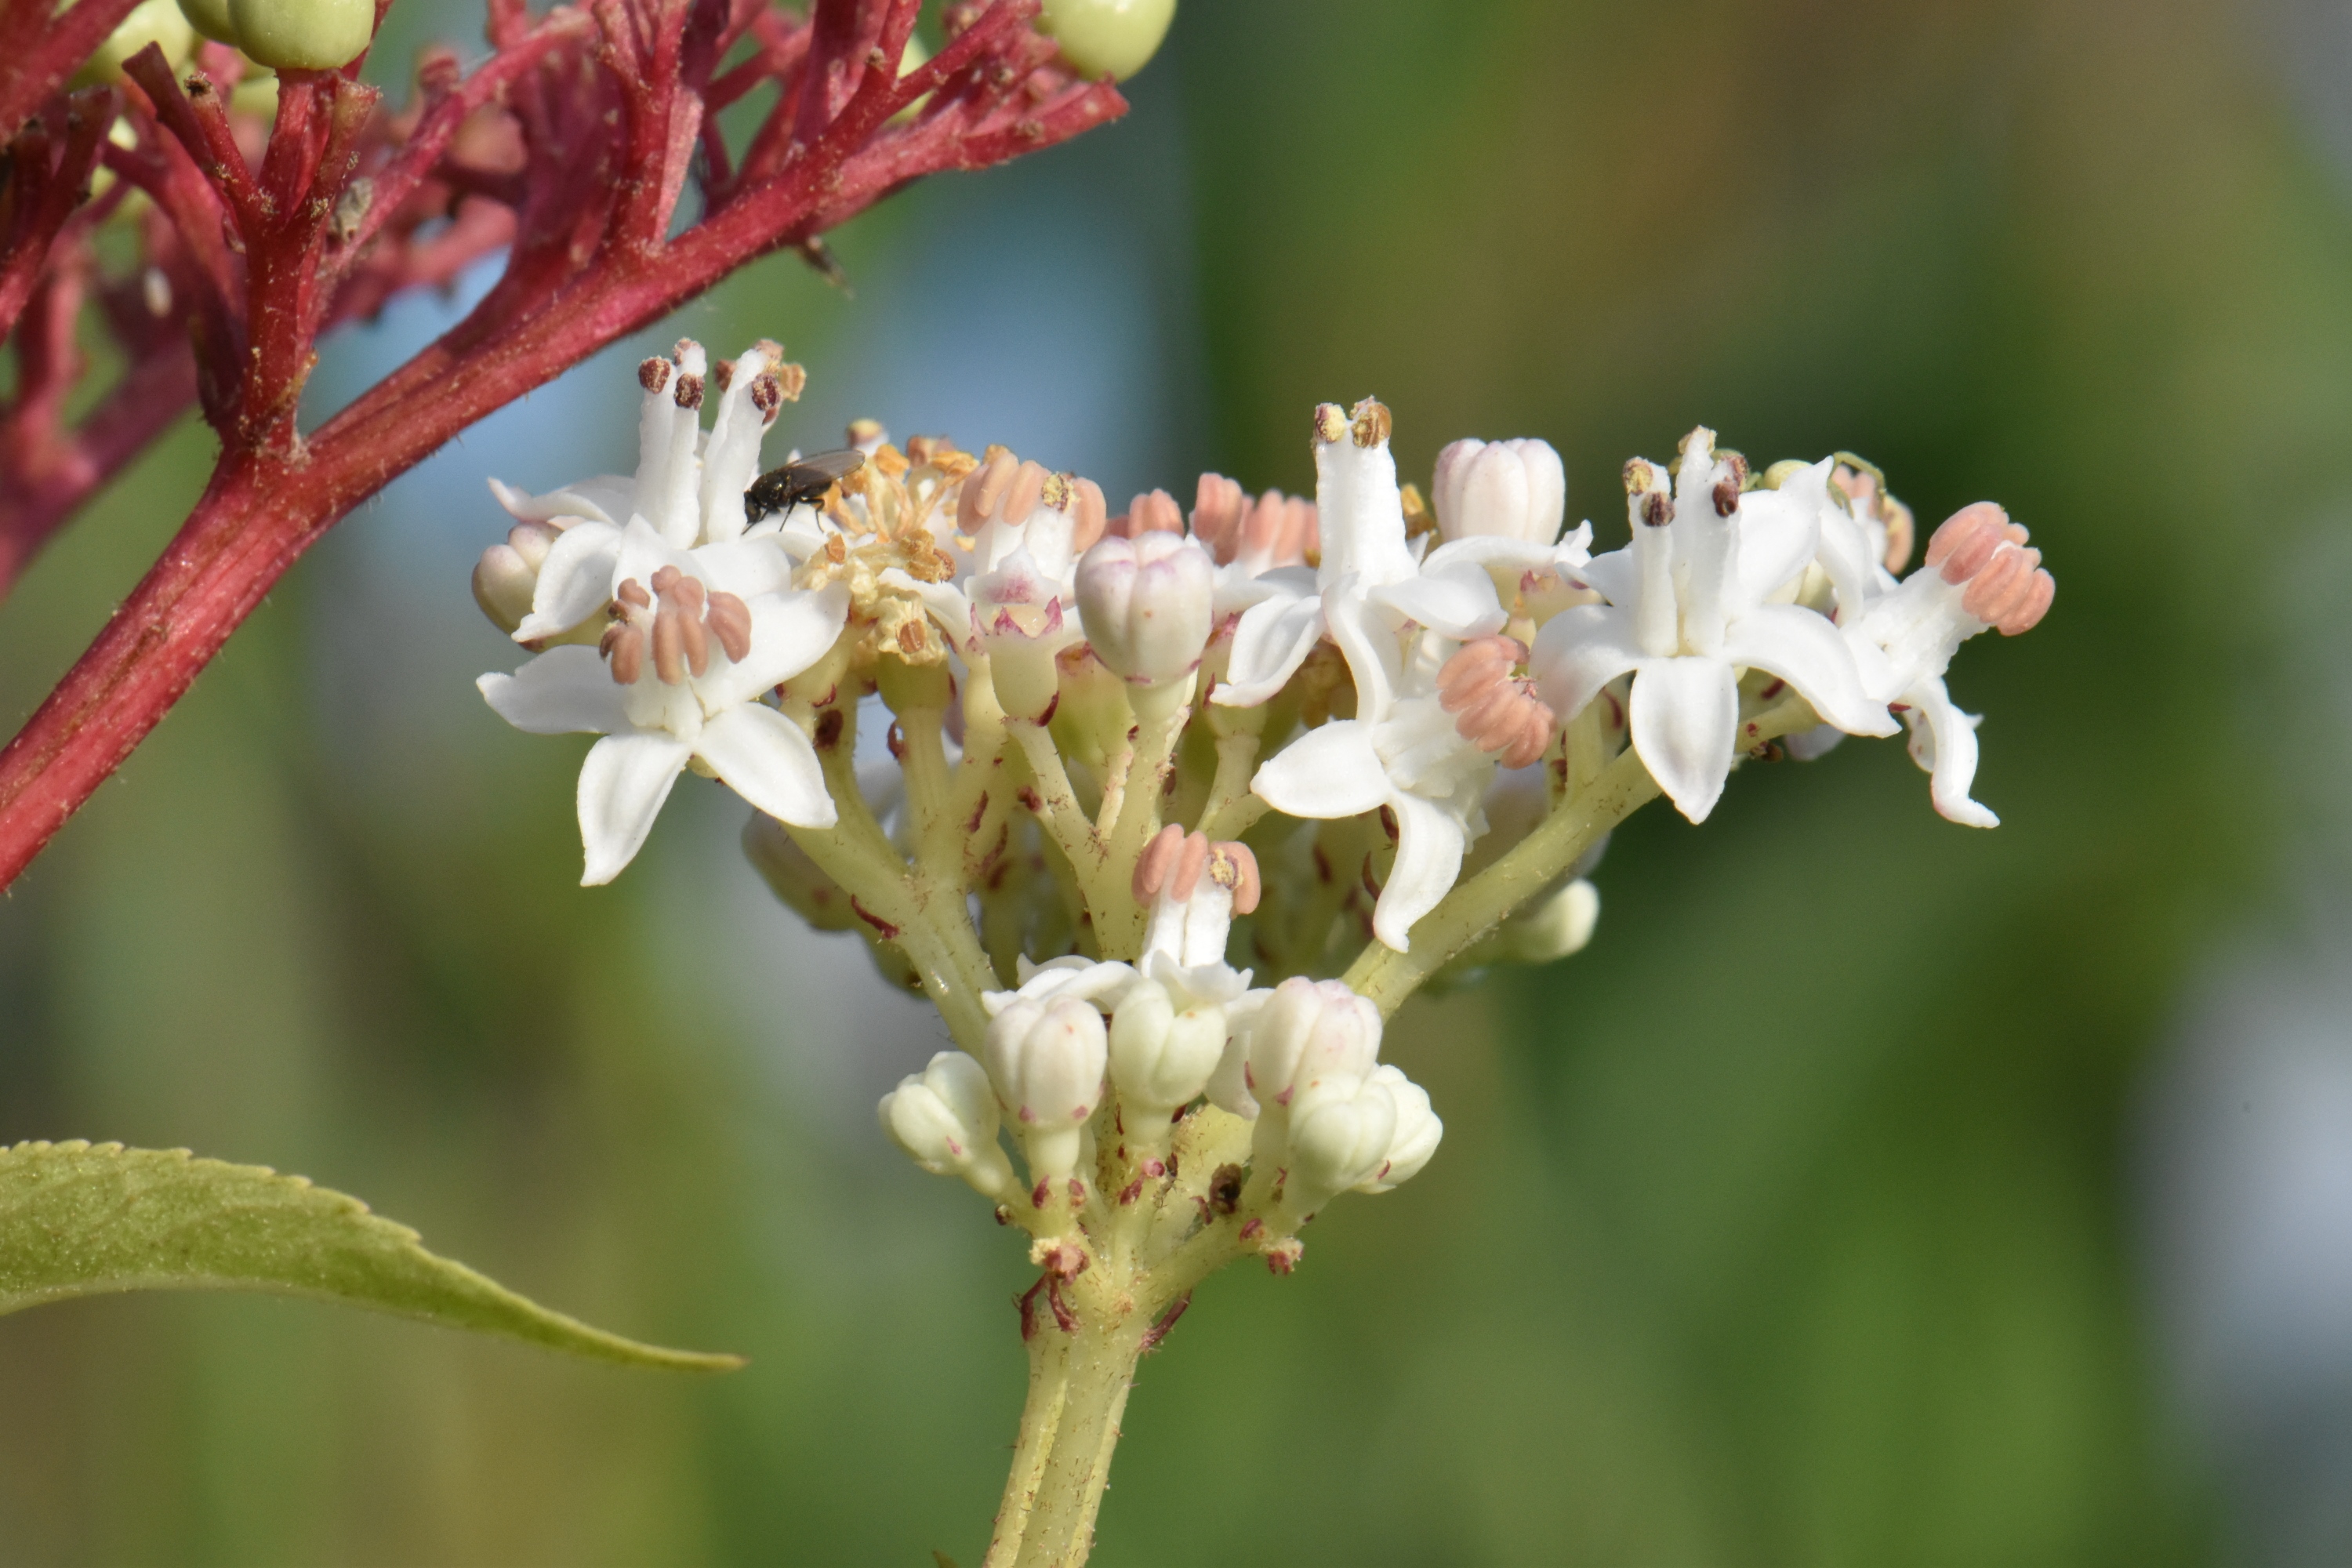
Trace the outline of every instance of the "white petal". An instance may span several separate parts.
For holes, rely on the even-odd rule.
[[[503,508],[519,521],[546,521],[559,517],[577,517],[617,526],[626,521],[632,508],[635,486],[626,476],[603,475],[582,480],[540,496],[532,496],[495,479],[488,479],[488,488]]]
[[[1467,837],[1462,822],[1447,807],[1402,791],[1387,802],[1398,817],[1400,838],[1394,864],[1375,905],[1374,932],[1384,944],[1400,952],[1408,951],[1410,928],[1449,893],[1460,871]]]
[[[781,592],[791,585],[793,563],[776,536],[770,535],[711,544],[692,552],[697,573],[709,590],[730,593],[748,601],[764,594]]]
[[[1402,582],[1370,591],[1370,601],[1457,641],[1491,635],[1502,629],[1507,618],[1486,568],[1476,560],[1457,558],[1443,563],[1433,558],[1418,574]]]
[[[837,820],[837,810],[825,787],[822,769],[810,741],[795,722],[779,711],[758,703],[744,703],[719,713],[707,723],[692,748],[725,784],[758,809],[790,825],[815,828],[831,827]]]
[[[1302,818],[1340,818],[1372,810],[1388,801],[1392,790],[1372,742],[1370,726],[1359,721],[1334,721],[1307,731],[1260,766],[1252,782],[1252,789],[1276,810]]]
[[[478,679],[478,689],[496,712],[518,728],[530,733],[550,734],[578,732],[613,733],[632,729],[623,711],[624,692],[596,650],[578,644],[556,647],[528,660],[514,675],[487,674]]]
[[[586,858],[583,886],[608,883],[623,870],[641,847],[689,754],[690,747],[665,732],[642,731],[606,736],[589,750],[578,786],[578,808]]]
[[[535,583],[532,608],[513,634],[518,642],[528,642],[561,634],[594,615],[609,602],[615,585],[614,572],[622,537],[620,529],[603,522],[583,521],[562,532],[550,548]]]
[[[614,587],[629,579],[646,584],[663,566],[676,566],[682,574],[698,575],[692,552],[671,543],[643,514],[633,516],[623,531],[614,569]]]
[[[1826,503],[1826,483],[1832,459],[1827,459],[1789,478],[1779,490],[1751,490],[1742,497],[1737,515],[1738,585],[1748,603],[1758,604],[1805,569],[1815,554],[1819,537],[1819,507]]]
[[[1980,719],[1959,710],[1951,700],[1943,679],[1922,682],[1905,695],[1911,707],[1911,751],[1915,760],[1930,773],[1931,799],[1937,812],[1948,819],[1965,826],[1986,828],[1999,826],[1998,816],[1972,799],[1970,793],[1979,752],[1974,731]]]
[[[1720,795],[1729,770],[1738,716],[1737,684],[1731,666],[1719,658],[1695,656],[1647,660],[1634,675],[1629,706],[1633,742],[1645,766],[1684,816],[1696,824],[1705,819]]]
[[[1317,595],[1295,598],[1271,597],[1245,610],[1234,629],[1227,676],[1217,683],[1212,700],[1226,705],[1254,706],[1264,702],[1279,691],[1302,663],[1326,628],[1322,600]]]
[[[1551,618],[1538,632],[1530,658],[1530,668],[1538,682],[1538,696],[1564,720],[1573,719],[1611,680],[1644,662],[1646,658],[1635,641],[1631,610],[1589,605],[1570,607]]]
[[[1720,657],[1733,664],[1763,669],[1788,682],[1810,701],[1822,719],[1852,733],[1882,736],[1896,733],[1896,725],[1883,705],[1873,701],[1865,691],[1849,645],[1825,616],[1797,605],[1769,605],[1748,610],[1727,629]]]
[[[751,601],[751,645],[743,662],[716,668],[696,686],[707,710],[751,701],[769,689],[802,672],[826,654],[841,633],[850,604],[846,586],[836,583],[814,592],[768,595]]]
[[[1630,607],[1633,603],[1639,588],[1639,568],[1630,547],[1593,557],[1572,574],[1601,595],[1613,605]]]
[[[1368,723],[1379,723],[1388,717],[1402,678],[1402,651],[1399,635],[1385,616],[1356,592],[1356,581],[1349,577],[1326,592],[1322,602],[1329,634],[1348,663],[1357,696],[1357,718]]]

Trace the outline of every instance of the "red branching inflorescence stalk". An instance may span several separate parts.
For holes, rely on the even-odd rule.
[[[938,57],[900,76],[919,0],[816,0],[805,19],[756,0],[593,0],[531,16],[520,0],[489,0],[490,59],[462,79],[451,55],[427,56],[410,111],[390,116],[352,68],[281,73],[278,114],[264,142],[228,109],[234,53],[209,49],[184,89],[153,47],[129,61],[122,114],[134,145],[105,140],[112,98],[58,91],[82,56],[66,48],[46,86],[0,74],[0,107],[31,94],[0,217],[0,303],[12,298],[19,235],[50,237],[22,294],[16,395],[0,412],[0,588],[67,512],[197,396],[223,447],[208,487],[179,532],[92,645],[0,755],[0,886],[5,886],[150,731],[288,567],[338,519],[470,425],[771,251],[801,246],[925,173],[985,166],[1060,141],[1124,112],[1115,87],[1073,79],[1031,25],[1037,0],[952,5]],[[296,416],[321,331],[507,246],[504,272],[479,304],[446,333],[308,436]],[[79,370],[71,323],[93,287],[129,364],[106,398],[69,433],[56,423]],[[87,233],[131,187],[143,194],[144,271],[117,283],[100,279]],[[772,85],[776,97],[737,154],[715,123],[720,110]],[[78,195],[97,155],[119,183],[56,222],[39,203],[64,183]],[[690,175],[702,194],[694,222],[676,221]],[[47,16],[51,0],[6,0],[10,26],[30,7]]]

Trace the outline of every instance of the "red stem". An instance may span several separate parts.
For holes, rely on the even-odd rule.
[[[9,0],[0,11],[0,146],[6,143],[125,18],[139,0],[84,0],[52,17],[52,0]]]
[[[150,731],[280,576],[337,519],[474,423],[624,335],[653,322],[748,261],[838,223],[928,167],[968,167],[1057,141],[1123,112],[1125,102],[1107,82],[1086,88],[1000,127],[996,94],[970,78],[978,115],[963,125],[928,127],[864,146],[900,100],[891,69],[870,73],[854,58],[837,82],[839,111],[772,182],[749,190],[669,244],[605,246],[586,271],[565,274],[551,253],[536,273],[529,213],[506,280],[466,320],[302,442],[266,439],[229,442],[205,493],[169,548],[0,758],[0,887],[7,884]],[[840,42],[882,47],[891,67],[903,40],[905,0],[887,0],[876,20],[841,29]],[[678,141],[667,132],[646,146],[657,160],[634,173],[656,177]],[[818,27],[858,7],[820,0]],[[1034,0],[1004,0],[1005,14],[1025,17]],[[258,270],[264,247],[247,257]]]

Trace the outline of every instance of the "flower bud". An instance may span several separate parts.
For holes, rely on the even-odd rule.
[[[1376,1063],[1382,1026],[1378,1007],[1339,981],[1294,977],[1275,987],[1227,1053],[1207,1088],[1213,1100],[1229,1112],[1247,1118],[1258,1117],[1264,1106],[1290,1107],[1300,1094],[1366,1077]]]
[[[1387,1089],[1396,1109],[1394,1131],[1381,1169],[1354,1185],[1354,1190],[1372,1194],[1389,1191],[1418,1173],[1433,1155],[1443,1136],[1443,1123],[1433,1111],[1427,1092],[1393,1066],[1383,1064],[1375,1069],[1369,1082]]]
[[[478,605],[488,618],[503,631],[511,634],[530,613],[540,571],[560,530],[548,522],[526,521],[516,524],[509,531],[507,542],[486,549],[472,575],[472,587]]]
[[[1491,443],[1473,439],[1453,442],[1439,453],[1432,489],[1441,536],[1449,542],[1469,536],[1498,535],[1548,546],[1556,542],[1565,517],[1565,469],[1556,451],[1541,439],[1521,438]]]
[[[800,847],[779,819],[756,810],[741,833],[741,847],[746,858],[778,898],[818,931],[871,930],[857,916],[849,895]]]
[[[1401,1121],[1397,1099],[1385,1081],[1369,1078],[1323,1085],[1304,1098],[1289,1121],[1284,1205],[1297,1215],[1311,1215],[1338,1192],[1378,1180],[1388,1166]]]
[[[1057,41],[1066,62],[1082,77],[1126,79],[1142,68],[1156,53],[1171,22],[1176,0],[1045,0],[1037,19],[1040,28]]]
[[[1101,1016],[1090,1002],[1066,996],[1044,1004],[1018,996],[992,1019],[983,1048],[988,1073],[1026,1152],[1032,1182],[1070,1175],[1078,1163],[1084,1126],[1099,1101],[1107,1063],[1107,1037]]]
[[[1505,955],[1514,962],[1530,964],[1547,963],[1571,955],[1588,944],[1597,922],[1600,902],[1596,887],[1581,877],[1571,879],[1548,897],[1510,918],[1497,932]]]
[[[1067,626],[1059,595],[1024,551],[1016,551],[995,570],[971,581],[972,636],[989,659],[991,675],[999,703],[1009,717],[1044,723],[1053,716],[1058,688],[1055,656],[1076,638],[1076,631]]]
[[[1208,552],[1197,542],[1179,533],[1151,531],[1133,538],[1108,537],[1090,548],[1077,564],[1076,595],[1086,634],[1103,663],[1135,684],[1154,685],[1183,678],[1197,666],[1209,637],[1215,568]]]
[[[1108,1033],[1108,1070],[1125,1106],[1139,1113],[1140,1122],[1130,1122],[1130,1133],[1148,1133],[1154,1124],[1164,1124],[1170,1113],[1200,1095],[1223,1055],[1227,1033],[1223,1008],[1210,1003],[1177,1012],[1164,987],[1148,981],[1136,984],[1117,1007]]]
[[[347,65],[368,48],[375,29],[376,9],[373,0],[227,0],[238,47],[254,60],[275,68],[330,69]]]
[[[122,81],[122,63],[152,42],[159,46],[167,61],[175,71],[194,47],[194,30],[175,0],[142,0],[93,53],[74,76],[76,85],[91,86]]]
[[[943,1051],[934,1056],[923,1074],[908,1076],[879,1103],[879,1116],[885,1131],[921,1168],[932,1173],[959,1175],[986,1195],[1006,1202],[1018,1194],[1019,1184],[996,1138],[1000,1113],[984,1068],[962,1051]]]

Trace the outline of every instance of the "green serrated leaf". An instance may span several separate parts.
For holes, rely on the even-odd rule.
[[[314,1297],[510,1337],[575,1354],[625,1364],[701,1371],[733,1370],[741,1358],[669,1350],[623,1339],[539,1306],[466,1267],[427,1252],[414,1230],[373,1214],[358,1199],[264,1168],[193,1157],[188,1151],[153,1151],[78,1142],[23,1143],[0,1151],[0,1315],[69,1297],[133,1289],[249,1289]]]

